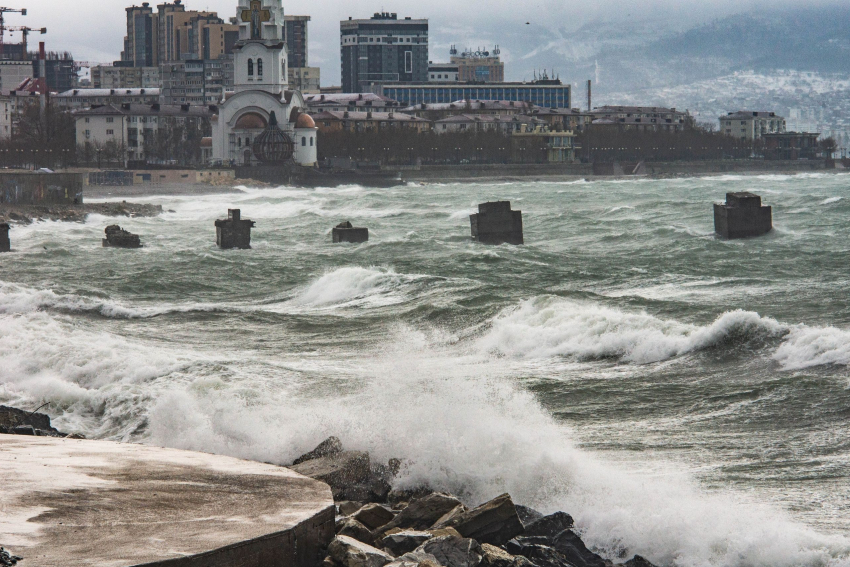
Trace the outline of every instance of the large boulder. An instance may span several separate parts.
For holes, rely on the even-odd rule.
[[[369,545],[374,545],[375,541],[371,531],[367,527],[357,520],[353,518],[347,518],[340,521],[337,526],[336,531],[337,535],[347,536]]]
[[[293,466],[308,461],[324,457],[336,455],[343,452],[343,447],[339,438],[332,436],[321,443],[314,449],[298,458],[293,462]]]
[[[511,539],[523,533],[524,527],[518,516],[516,509],[509,494],[504,494],[478,507],[458,515],[445,525],[456,528],[464,537],[475,539],[480,542],[495,545],[503,545]]]
[[[552,547],[565,556],[570,563],[577,567],[607,567],[607,563],[602,557],[588,549],[578,535],[571,530],[565,530],[559,534],[554,538]]]
[[[524,536],[540,536],[553,538],[565,530],[575,527],[573,519],[570,515],[563,512],[556,512],[556,513],[543,517],[525,526]]]
[[[371,530],[374,530],[385,525],[393,519],[397,515],[385,507],[374,503],[362,507],[357,512],[353,514],[353,518],[355,519]]]
[[[347,536],[342,535],[336,537],[329,546],[328,551],[329,555],[333,561],[344,567],[382,567],[393,560],[392,556],[369,545]]]
[[[335,500],[354,500],[362,502],[377,503],[382,503],[387,502],[387,496],[391,489],[390,483],[370,471],[368,478],[363,481],[333,488],[333,495]]]
[[[520,505],[515,505],[516,510],[521,522],[526,526],[544,517],[543,514],[529,507],[524,506]]]
[[[422,530],[430,527],[445,514],[461,504],[459,500],[453,496],[441,493],[433,493],[413,501],[392,520],[380,528],[381,533],[385,533],[394,528],[406,528]]]
[[[468,511],[468,509],[464,504],[460,504],[444,515],[439,519],[435,523],[433,527],[436,528],[440,528],[450,526],[452,521],[453,521],[462,514]]]
[[[344,451],[339,453],[305,461],[291,467],[295,472],[311,478],[325,482],[333,489],[343,489],[348,486],[365,481],[369,476],[370,470],[368,453],[353,451]]]
[[[381,542],[381,546],[397,556],[401,556],[414,550],[433,537],[431,533],[423,531],[411,530],[402,530],[384,536]]]
[[[454,536],[441,536],[429,540],[416,549],[415,552],[428,554],[435,557],[439,565],[446,567],[476,567],[482,562],[483,552],[480,544],[473,539]]]
[[[537,567],[529,560],[522,556],[515,556],[498,547],[488,544],[482,544],[482,561],[479,567]]]
[[[33,412],[29,412],[11,407],[0,405],[0,428],[6,432],[15,434],[48,436],[57,437],[65,437],[66,435],[52,427],[50,417],[45,414]],[[23,428],[18,432],[14,431],[19,427]]]

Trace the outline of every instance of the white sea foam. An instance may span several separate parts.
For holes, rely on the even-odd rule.
[[[818,366],[833,365],[850,366],[850,331],[838,329],[833,327],[809,327],[801,325],[793,328],[786,339],[774,353],[773,358],[786,370],[799,370]]]
[[[553,297],[538,297],[521,303],[518,308],[510,309],[495,320],[489,333],[480,340],[480,345],[484,350],[522,358],[540,358],[563,356],[585,359],[614,358],[639,364],[661,361],[717,345],[733,335],[754,333],[775,336],[782,334],[786,328],[775,320],[760,316],[755,312],[735,311],[724,313],[712,324],[705,326],[686,324],[672,320],[664,320],[645,313],[631,313],[595,304],[577,302]]]
[[[829,197],[831,198],[827,198],[819,204],[824,205],[838,202],[842,200],[842,197]]]

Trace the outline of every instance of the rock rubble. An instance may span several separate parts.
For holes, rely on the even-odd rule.
[[[372,463],[368,453],[344,450],[339,438],[332,437],[295,461],[291,468],[297,472],[326,482],[332,487],[338,510],[335,538],[329,547],[322,567],[614,567],[615,563],[594,552],[584,544],[571,516],[563,511],[545,515],[531,508],[515,504],[509,494],[503,494],[470,510],[455,496],[421,487],[413,490],[392,490],[390,485],[401,469],[401,461],[394,460],[386,465]],[[639,554],[616,567],[655,567]]]

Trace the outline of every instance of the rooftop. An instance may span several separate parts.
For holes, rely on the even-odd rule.
[[[167,105],[155,104],[151,105],[143,104],[127,104],[115,105],[110,104],[78,110],[71,113],[76,117],[95,116],[163,116],[186,117],[211,117],[218,112],[218,108],[214,106]]]
[[[120,89],[98,89],[92,88],[90,89],[76,89],[65,91],[55,96],[58,97],[98,97],[121,96],[160,96],[161,88],[142,88]]]
[[[416,122],[421,123],[428,123],[429,121],[415,116],[398,112],[376,112],[354,111],[324,111],[313,115],[314,121],[331,120],[340,120],[363,121],[369,120],[374,121]]]

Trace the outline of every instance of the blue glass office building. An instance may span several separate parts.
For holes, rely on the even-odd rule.
[[[571,108],[571,85],[564,85],[557,81],[539,81],[534,83],[501,83],[479,84],[445,83],[397,84],[384,84],[380,86],[380,94],[397,101],[403,106],[409,106],[426,103],[449,103],[461,100],[499,100],[530,103],[544,108]]]

